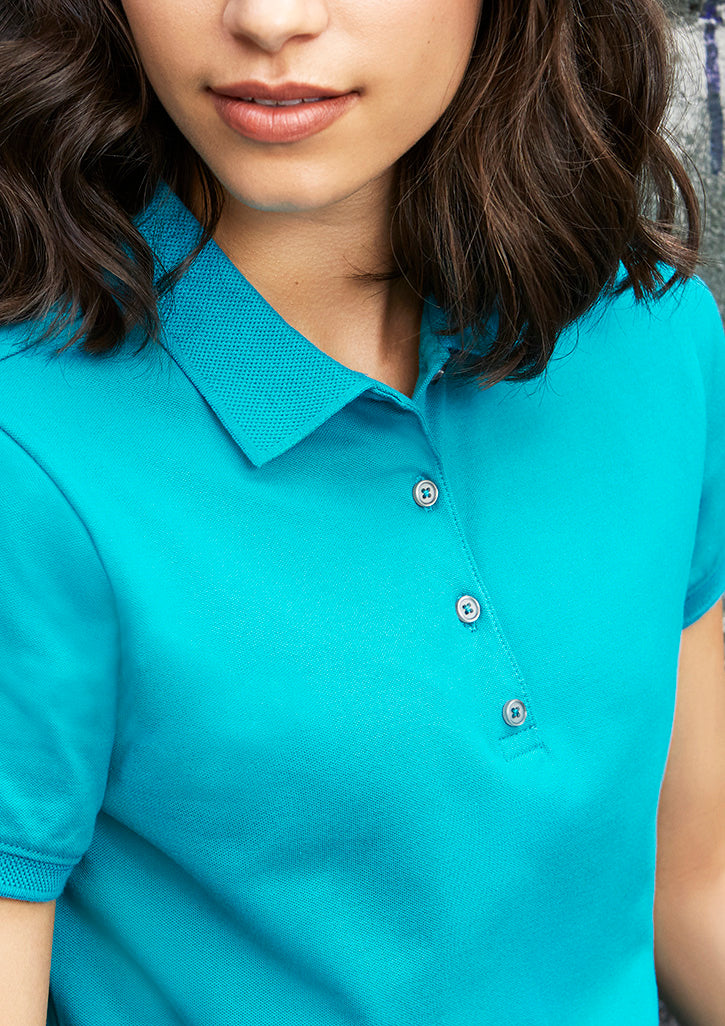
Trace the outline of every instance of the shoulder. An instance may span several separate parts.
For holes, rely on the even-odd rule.
[[[130,335],[116,352],[97,355],[83,350],[79,340],[63,351],[62,347],[72,338],[72,327],[63,330],[40,342],[47,321],[35,320],[0,327],[0,425],[12,435],[16,432],[48,437],[51,432],[61,434],[76,431],[87,436],[115,417],[122,421],[140,395],[153,393],[158,397],[170,362],[163,347],[152,341],[138,354],[138,341]]]
[[[586,323],[596,324],[600,318],[604,326],[643,330],[648,333],[661,338],[664,333],[672,337],[696,338],[700,333],[719,329],[722,324],[717,302],[709,286],[696,274],[675,283],[659,295],[637,299],[631,286],[617,292],[626,277],[624,266],[620,264],[613,293],[603,293],[599,300],[581,320]],[[661,261],[657,266],[664,283],[669,284],[675,276],[675,268]]]
[[[76,380],[85,382],[111,380],[127,374],[140,374],[161,363],[148,356],[152,351],[163,352],[163,347],[156,345],[145,346],[144,357],[135,354],[143,334],[137,330],[129,333],[115,350],[103,353],[92,353],[83,348],[84,339],[82,335],[69,344],[73,338],[75,324],[58,329],[46,338],[42,337],[51,320],[49,315],[46,319],[37,319],[19,323],[0,325],[0,383],[14,381],[32,388],[34,383],[44,386],[52,379],[66,380],[69,386]]]
[[[621,264],[612,290],[604,290],[599,298],[585,313],[566,328],[557,347],[565,356],[572,350],[579,350],[583,365],[603,384],[609,376],[614,384],[627,378],[636,384],[655,386],[662,376],[671,380],[673,375],[680,375],[683,384],[700,381],[712,363],[713,352],[722,344],[723,324],[717,302],[709,286],[696,274],[677,282],[659,295],[637,298],[631,286],[621,289],[627,274]],[[675,268],[661,261],[658,268],[665,283],[669,283],[675,274]]]

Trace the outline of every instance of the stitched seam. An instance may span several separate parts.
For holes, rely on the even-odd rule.
[[[3,855],[28,861],[39,862],[60,867],[73,866],[81,856],[75,857],[61,858],[56,855],[38,851],[34,849],[30,849],[0,841],[0,851]]]
[[[73,512],[85,531],[90,541],[107,580],[114,610],[118,642],[118,661],[116,683],[121,680],[122,670],[123,648],[121,642],[121,627],[118,601],[111,579],[94,538],[87,525],[77,509],[65,492],[58,483],[48,471],[19,440],[0,424],[0,430],[26,454],[54,486],[57,491],[63,498],[68,506]],[[114,736],[117,728],[117,707],[116,709],[116,723],[114,727]]]

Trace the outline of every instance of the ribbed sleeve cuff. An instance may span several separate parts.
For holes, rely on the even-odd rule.
[[[74,860],[53,861],[36,857],[30,854],[24,854],[18,849],[0,847],[0,896],[32,901],[47,901],[56,899],[61,893],[75,864]]]

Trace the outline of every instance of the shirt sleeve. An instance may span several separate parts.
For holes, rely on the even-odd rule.
[[[692,556],[684,610],[683,628],[690,625],[715,604],[725,591],[725,330],[715,299],[707,286],[699,278],[700,286],[696,308],[693,313],[689,329],[695,332],[695,345],[703,382],[707,427],[705,458],[696,535]]]
[[[5,430],[0,433],[0,896],[35,901],[53,900],[60,895],[72,870],[89,847],[97,814],[103,801],[115,728],[119,646],[116,609],[110,583],[89,533],[67,498],[38,462]]]

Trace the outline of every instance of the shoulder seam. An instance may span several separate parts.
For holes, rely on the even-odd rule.
[[[62,496],[66,504],[73,512],[78,521],[82,526],[90,541],[99,563],[106,577],[113,601],[117,622],[120,626],[120,622],[117,599],[110,576],[101,555],[94,538],[85,521],[73,503],[63,489],[50,473],[28,449],[6,428],[0,424],[0,431],[12,441],[22,451],[26,454],[52,484],[57,492]]]

